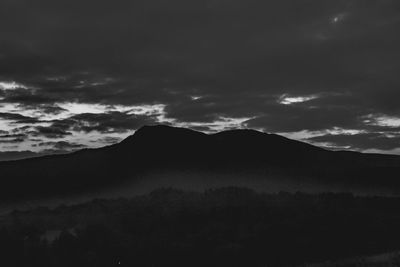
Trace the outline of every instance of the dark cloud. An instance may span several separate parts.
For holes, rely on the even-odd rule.
[[[17,113],[0,113],[0,119],[13,121],[14,122],[24,124],[33,124],[41,122],[37,118],[25,116]]]
[[[46,114],[54,114],[56,115],[61,113],[67,111],[66,109],[59,107],[61,106],[55,105],[37,105],[33,106],[28,106],[28,108],[35,109],[42,112]]]
[[[85,145],[72,142],[63,141],[53,142],[49,141],[51,142],[41,142],[37,144],[37,146],[42,147],[51,147],[52,149],[64,151],[67,150],[75,150],[80,149],[85,147]]]
[[[0,143],[5,144],[15,144],[20,143],[26,140],[27,136],[28,138],[27,134],[23,133],[11,133],[4,131],[3,130],[4,134],[0,134]]]
[[[26,138],[11,138],[9,139],[0,139],[0,143],[20,143],[26,140],[24,139]]]
[[[23,133],[28,132],[32,127],[33,126],[25,125],[27,126],[18,127],[14,128],[9,131],[10,134],[17,134],[22,132]]]
[[[250,117],[245,126],[261,128],[273,132],[308,130],[321,130],[337,127],[373,130],[364,125],[361,118],[369,114],[386,114],[400,117],[400,81],[398,73],[400,66],[400,2],[395,0],[374,1],[370,0],[321,0],[307,1],[285,0],[262,1],[256,0],[207,0],[203,1],[163,0],[111,1],[107,0],[55,1],[4,0],[0,2],[0,81],[17,81],[25,86],[11,90],[0,90],[1,102],[29,106],[42,106],[45,112],[54,113],[61,112],[54,103],[71,102],[134,105],[162,103],[166,105],[167,116],[179,122],[213,122],[223,117]],[[38,128],[38,131],[59,131],[58,136],[67,136],[70,130],[111,132],[134,129],[143,124],[151,123],[154,119],[107,112],[103,114],[83,114],[53,123],[52,128]],[[276,102],[282,94],[297,96],[319,94],[318,98],[304,103],[285,106]]]
[[[27,136],[27,135],[23,133],[15,134],[8,134],[8,132],[4,131],[2,131],[6,134],[1,134],[1,131],[0,134],[0,139],[5,138],[26,138]]]
[[[57,100],[56,98],[52,98],[46,95],[41,93],[42,92],[37,93],[36,90],[31,89],[19,88],[17,89],[11,90],[7,90],[3,97],[4,97],[3,102],[12,103],[16,103],[26,105],[36,105],[41,104],[52,103],[56,101]]]
[[[67,136],[72,135],[72,133],[64,130],[64,129],[52,126],[49,127],[45,126],[37,126],[36,128],[35,126],[35,131],[31,131],[30,134],[37,137],[37,136],[41,136],[52,139],[57,138],[63,138]]]
[[[355,128],[364,127],[359,117],[362,114],[360,110],[345,106],[333,107],[321,107],[290,105],[284,105],[276,104],[275,106],[271,106],[269,113],[264,114],[253,119],[248,120],[244,124],[250,128],[261,128],[269,132],[295,132],[304,130],[317,131],[328,129],[337,128],[353,129]]]

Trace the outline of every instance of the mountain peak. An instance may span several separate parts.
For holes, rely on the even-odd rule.
[[[167,143],[176,140],[183,142],[186,140],[190,140],[197,137],[203,137],[207,135],[204,133],[185,128],[176,127],[165,125],[158,124],[160,125],[147,125],[143,126],[137,130],[134,134],[128,137],[119,144],[126,144],[138,141],[142,142],[163,143]]]
[[[170,133],[185,132],[189,133],[190,132],[196,132],[196,131],[186,128],[176,127],[163,124],[155,124],[153,125],[145,125],[138,129],[135,133],[135,135],[141,134],[143,133],[147,134],[152,133],[158,133],[156,134],[165,133]]]
[[[207,135],[203,133],[193,130],[187,128],[175,127],[172,126],[159,124],[160,125],[146,125],[137,130],[133,136],[137,136],[158,137],[172,137],[179,138],[185,136],[192,135],[190,136],[197,135]]]

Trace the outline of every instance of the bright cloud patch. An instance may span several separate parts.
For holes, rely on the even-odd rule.
[[[346,18],[347,14],[343,13],[339,13],[341,14],[338,14],[334,16],[331,18],[331,22],[332,24],[336,24],[341,22]]]
[[[1,82],[0,83],[0,89],[5,90],[11,90],[19,88],[24,88],[24,89],[28,88],[26,87],[25,86],[14,81],[8,82],[3,81]]]
[[[311,140],[311,142],[317,145],[325,146],[334,147],[332,144],[328,145],[325,143],[315,142],[314,143],[312,138],[314,138],[327,135],[350,135],[348,136],[366,133],[366,131],[364,130],[350,129],[346,129],[338,127],[332,127],[334,128],[324,130],[322,131],[313,131],[305,130],[293,132],[283,132],[277,133],[288,138],[293,139],[299,140],[306,141],[306,142]]]
[[[372,114],[365,116],[364,120],[363,120],[365,124],[372,125],[386,127],[392,127],[390,128],[400,127],[400,118],[398,117],[383,115],[377,115]]]
[[[190,96],[191,100],[195,101],[204,98],[202,96],[198,96],[194,95],[195,96]]]
[[[177,122],[173,122],[174,125],[180,127],[185,127],[190,128],[201,131],[210,133],[217,132],[225,130],[234,129],[240,129],[245,127],[244,122],[253,118],[235,118],[221,117],[217,120],[209,123],[205,122],[182,122],[184,123]]]
[[[305,102],[318,98],[318,96],[317,95],[299,96],[290,96],[287,94],[283,94],[283,95],[279,97],[278,102],[281,104],[288,105]]]

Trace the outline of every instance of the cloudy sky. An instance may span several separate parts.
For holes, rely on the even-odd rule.
[[[251,128],[284,135],[293,138],[336,149],[350,149],[369,152],[400,153],[400,0],[270,0],[79,0],[0,0],[0,151],[29,151],[50,153],[105,145],[117,142],[144,124],[165,123],[209,132],[235,128]]]

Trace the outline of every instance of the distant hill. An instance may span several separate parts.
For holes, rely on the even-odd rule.
[[[4,152],[0,152],[0,161],[4,161],[17,160],[29,158],[38,157],[43,156],[43,154],[30,151],[2,151]]]
[[[307,191],[351,191],[357,193],[385,193],[396,194],[400,192],[400,157],[391,155],[367,154],[341,151],[337,152],[331,151],[273,134],[268,134],[252,130],[232,130],[210,135],[187,129],[159,125],[157,126],[145,126],[118,144],[97,149],[85,149],[68,155],[54,155],[8,162],[0,162],[0,200],[5,201],[46,197],[53,197],[127,187],[134,191],[136,187],[149,191],[161,186],[204,188],[222,185],[247,186],[262,191],[296,190]]]

